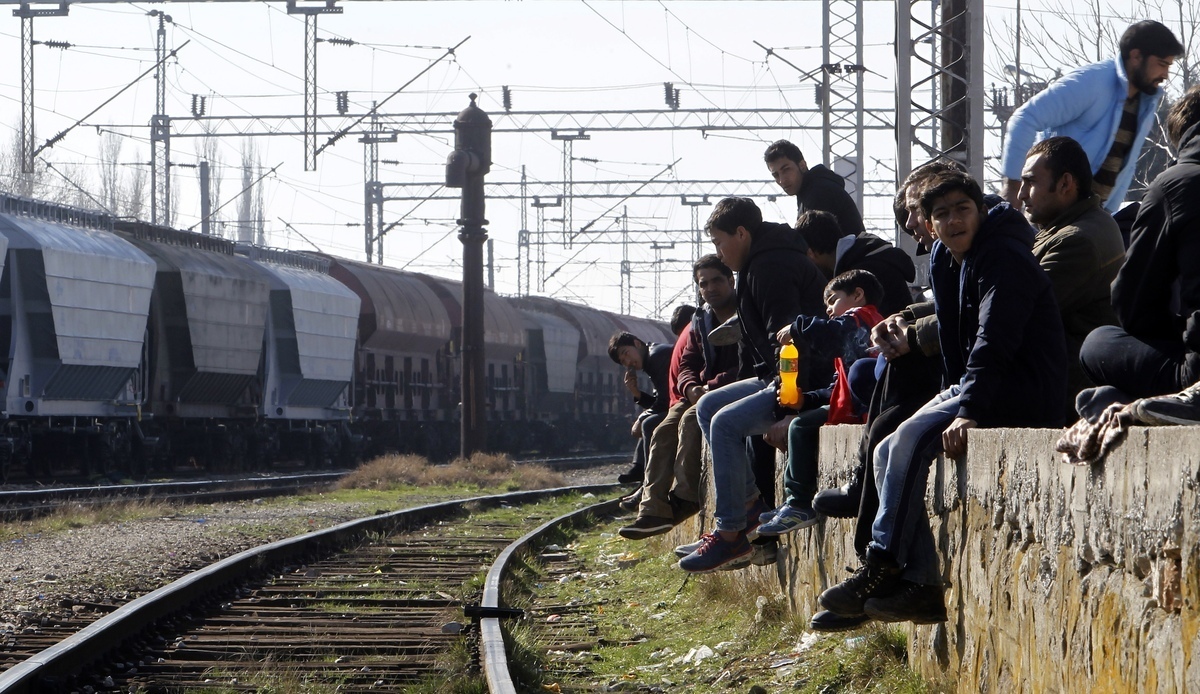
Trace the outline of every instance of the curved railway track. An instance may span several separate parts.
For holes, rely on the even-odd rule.
[[[545,509],[532,509],[515,522],[511,514],[486,510],[514,504],[528,504],[572,492],[617,493],[616,485],[606,485],[472,498],[379,515],[249,550],[195,572],[128,604],[0,674],[0,692],[110,691],[256,691],[270,683],[279,692],[326,686],[344,692],[391,690],[437,675],[438,659],[455,643],[460,643],[464,585],[488,570],[482,604],[466,611],[480,618],[481,651],[491,692],[511,692],[498,625],[499,584],[508,564],[522,549],[555,529],[615,506],[616,498],[553,519]],[[17,634],[4,650],[16,657],[22,636]]]

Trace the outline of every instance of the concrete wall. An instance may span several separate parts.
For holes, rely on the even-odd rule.
[[[949,621],[944,625],[910,627],[910,662],[929,680],[957,692],[1200,692],[1200,438],[1200,428],[1133,428],[1125,442],[1094,468],[1063,465],[1053,450],[1058,430],[977,430],[970,433],[968,460],[934,462],[926,500],[942,557]],[[858,564],[852,545],[853,520],[827,519],[813,528],[796,532],[782,543],[778,565],[751,571],[775,573],[795,610],[807,615],[817,609],[816,596]],[[853,463],[861,427],[840,425],[822,430],[822,488],[844,482]],[[700,528],[712,529],[706,514],[675,532],[679,542],[691,541]]]

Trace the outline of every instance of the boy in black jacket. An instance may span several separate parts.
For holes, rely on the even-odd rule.
[[[937,239],[931,255],[931,277],[947,384],[952,384],[914,414],[878,445],[873,459],[880,500],[864,562],[853,576],[821,594],[822,607],[845,618],[863,615],[885,621],[939,622],[947,619],[933,536],[925,522],[924,494],[930,462],[941,451],[954,458],[966,452],[968,431],[978,426],[1062,426],[1066,382],[1066,340],[1050,281],[1031,253],[1034,232],[1023,217],[1004,202],[986,211],[978,182],[964,173],[942,173],[929,180],[921,195],[921,206]]]
[[[746,533],[759,525],[759,515],[766,511],[746,453],[745,437],[765,433],[776,421],[776,333],[798,315],[823,313],[824,278],[806,255],[797,233],[788,225],[763,222],[759,208],[749,198],[727,198],[716,204],[706,229],[722,261],[738,274],[736,289],[741,323],[740,370],[744,379],[705,394],[696,405],[699,424],[712,452],[716,510],[716,532],[706,535],[679,564],[686,572],[709,572],[727,565],[749,563],[751,550]],[[810,377],[825,384],[832,373],[809,373],[811,365],[802,350],[798,384],[806,390]]]

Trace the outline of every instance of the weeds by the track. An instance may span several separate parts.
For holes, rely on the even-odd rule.
[[[569,546],[580,566],[565,574],[525,575],[520,581],[531,594],[523,599],[529,618],[511,626],[509,636],[521,657],[525,684],[536,688],[550,687],[562,692],[603,690],[686,691],[697,694],[756,691],[923,693],[931,689],[906,666],[906,637],[898,627],[875,626],[843,634],[822,635],[807,631],[807,617],[789,610],[774,573],[759,571],[739,576],[727,573],[688,577],[678,569],[669,545],[659,537],[639,544],[614,536],[615,523],[596,528]],[[555,634],[553,623],[564,624],[571,619],[595,628],[595,647],[558,652],[544,644]]]
[[[406,486],[428,487],[465,485],[510,491],[551,488],[565,485],[562,476],[543,466],[535,464],[516,464],[506,455],[475,453],[469,458],[458,458],[447,464],[433,464],[423,457],[412,455],[386,455],[365,463],[342,479],[338,486],[342,489],[390,490]]]
[[[7,541],[31,535],[56,533],[89,526],[104,524],[112,524],[165,516],[173,513],[171,506],[164,502],[149,500],[131,500],[122,502],[93,505],[67,505],[59,508],[50,514],[30,520],[0,523],[0,541]]]

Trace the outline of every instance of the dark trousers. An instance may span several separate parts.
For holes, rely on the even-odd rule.
[[[1176,393],[1200,380],[1200,355],[1187,349],[1181,340],[1151,340],[1132,336],[1118,326],[1103,326],[1092,331],[1085,340],[1080,350],[1080,358],[1085,374],[1096,384],[1114,386],[1132,399]]]
[[[863,489],[855,529],[854,548],[859,557],[865,556],[867,546],[872,538],[872,526],[879,507],[879,499],[872,472],[872,464],[876,447],[887,436],[891,434],[923,405],[939,392],[942,366],[940,357],[928,357],[918,353],[911,353],[889,363],[874,389],[869,406],[867,423],[858,452],[858,464],[863,475]],[[927,519],[923,527],[929,528]]]
[[[649,447],[654,429],[661,423],[666,416],[666,412],[654,413],[656,412],[645,411],[639,418],[641,432],[641,436],[635,449],[634,464],[644,469],[648,457]]]

